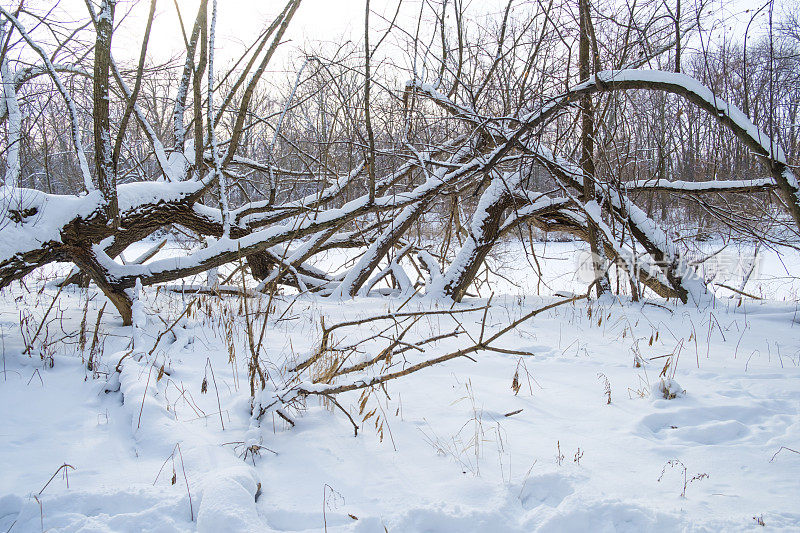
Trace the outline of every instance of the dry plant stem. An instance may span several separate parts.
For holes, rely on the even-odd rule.
[[[213,369],[213,366],[211,365],[210,356],[207,359],[207,364],[212,374],[212,381],[214,384],[218,406],[219,415],[220,417],[221,427],[223,431],[225,430],[224,425],[222,414],[221,404],[217,386]]]
[[[133,354],[134,351],[135,350],[131,349],[125,353],[119,360],[115,368],[115,369],[117,373],[121,373],[122,369],[122,362],[128,357]]]
[[[220,285],[225,285],[229,283],[235,276],[239,274],[239,272],[244,266],[240,258],[239,263],[236,267],[229,275],[225,277]]]
[[[39,377],[41,385],[44,386],[43,380],[40,373],[38,368],[36,369],[35,369],[28,381],[27,384],[29,386],[32,381],[33,377],[35,376]]]
[[[494,293],[492,293],[489,298],[486,305],[483,316],[481,324],[481,329],[479,337],[479,343],[482,343],[484,337],[486,321],[488,313],[489,308],[492,300],[494,296]]]
[[[192,521],[194,521],[193,508],[192,500],[190,491],[189,487],[188,478],[186,474],[185,466],[183,461],[181,448],[179,443],[175,445],[177,447],[180,459],[182,471],[184,476],[188,497],[190,508],[190,516]]]
[[[148,391],[150,379],[153,367],[153,365],[149,365],[148,374],[146,385],[143,395],[137,422],[137,431],[140,427],[142,414],[147,392]]]
[[[79,329],[79,337],[78,346],[81,352],[85,352],[86,342],[87,321],[88,313],[88,308],[90,299],[88,297],[85,303],[82,317]]]
[[[678,459],[674,459],[667,462],[662,469],[662,471],[657,481],[661,482],[666,472],[667,467],[675,468],[679,466],[683,472],[683,486],[681,494],[680,493],[681,498],[686,498],[686,491],[690,483],[704,479],[709,477],[707,473],[699,473],[688,479],[688,470],[684,463]]]
[[[259,338],[256,349],[256,353],[260,353],[263,341],[269,318],[271,311],[272,302],[275,294],[274,288],[272,288],[269,293],[269,295],[263,321]]]
[[[192,504],[192,494],[189,490],[189,479],[186,475],[186,468],[183,463],[183,454],[181,451],[181,447],[180,443],[176,443],[172,448],[172,452],[167,457],[164,462],[158,470],[158,473],[153,481],[153,486],[155,487],[159,477],[170,459],[172,459],[172,464],[173,476],[175,469],[175,450],[178,450],[178,456],[181,462],[181,470],[183,470],[183,479],[186,484],[186,492],[189,496],[189,513],[194,523],[194,507]],[[173,484],[175,482],[173,477]]]
[[[244,312],[248,345],[251,353],[251,357],[249,373],[249,377],[251,397],[255,397],[255,375],[258,374],[261,384],[262,391],[266,386],[266,381],[264,373],[260,366],[259,360],[253,333],[252,323],[250,317],[247,298],[243,297]],[[246,295],[246,286],[244,269],[240,258],[240,268],[242,288],[242,293]]]
[[[56,294],[53,300],[46,311],[34,335],[28,344],[22,354],[28,354],[32,348],[34,342],[38,336],[42,329],[50,312],[54,306],[60,294],[63,289],[63,285],[60,285]]]
[[[38,497],[38,495],[33,495],[33,496],[40,508],[40,526],[42,530],[42,533],[44,533],[43,518],[43,507],[41,502]]]
[[[100,310],[98,314],[94,331],[92,343],[90,349],[90,354],[89,359],[87,363],[88,366],[93,369],[94,357],[96,353],[96,348],[99,341],[99,330],[103,314],[107,304],[106,301],[103,306]]]
[[[63,468],[67,481],[67,487],[69,487],[68,482],[67,469],[75,470],[75,467],[69,464],[65,463],[58,468],[47,482],[42,488],[37,495],[41,495],[50,483]]]
[[[722,283],[714,282],[714,285],[724,288],[741,295],[757,300],[762,300],[762,298],[743,291]]]
[[[148,356],[152,356],[164,335],[172,331],[173,329],[185,315],[189,313],[191,309],[197,298],[196,295],[193,300],[191,300],[184,310],[173,322],[168,328],[160,333],[157,337],[152,349],[148,352]]]
[[[160,475],[163,470],[164,467],[170,459],[173,459],[173,469],[174,467],[174,454],[176,450],[177,446],[177,442],[176,444],[173,448],[172,452],[170,454],[165,460],[159,470],[155,479],[154,478],[153,486],[155,486]]]

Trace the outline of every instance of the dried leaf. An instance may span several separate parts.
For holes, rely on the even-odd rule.
[[[517,395],[521,388],[521,386],[519,380],[519,373],[517,368],[512,381],[511,387],[515,394],[516,395]]]

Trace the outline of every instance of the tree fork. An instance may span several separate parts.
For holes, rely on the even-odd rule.
[[[108,274],[98,261],[96,256],[90,247],[76,246],[69,246],[69,254],[72,260],[81,270],[92,278],[100,289],[116,308],[120,314],[124,326],[130,326],[132,323],[132,299],[125,290],[110,282]]]

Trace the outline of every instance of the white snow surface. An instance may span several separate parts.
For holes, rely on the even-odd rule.
[[[632,181],[625,184],[626,189],[631,189],[664,188],[679,191],[706,191],[723,190],[734,188],[759,187],[774,185],[775,181],[771,178],[755,178],[757,179],[734,180],[704,181],[691,181],[677,180],[655,179],[645,179]]]
[[[362,423],[357,391],[338,398],[361,427],[356,438],[344,414],[311,398],[303,411],[289,410],[294,428],[270,412],[259,426],[251,425],[247,341],[238,297],[204,298],[148,355],[158,334],[176,319],[193,296],[145,287],[137,301],[137,327],[123,327],[112,305],[107,305],[99,329],[93,371],[87,368],[97,314],[107,300],[95,290],[64,289],[29,354],[22,354],[58,290],[46,280],[70,267],[58,264],[0,293],[2,360],[0,379],[0,532],[190,531],[471,532],[591,531],[739,531],[752,530],[799,531],[800,522],[800,442],[800,312],[797,301],[800,254],[787,250],[763,252],[762,266],[743,290],[765,299],[753,301],[722,289],[700,307],[656,299],[638,303],[610,298],[566,305],[538,315],[501,339],[497,346],[534,353],[524,356],[485,351],[437,365],[388,384],[368,398],[366,410],[379,414]],[[320,317],[329,325],[397,310],[407,299],[374,295],[348,300],[287,295],[276,298],[261,356],[272,378],[259,401],[284,384],[282,367],[307,357],[320,344]],[[585,285],[570,276],[583,243],[535,243],[544,278],[539,281],[517,245],[501,246],[490,262],[499,274],[486,324],[487,336],[525,313],[558,300],[555,291],[585,292]],[[395,366],[439,356],[470,344],[464,334],[397,355]],[[441,315],[422,318],[403,340],[409,342],[456,329],[455,320]],[[337,331],[334,339],[346,346],[386,328],[383,322]],[[459,321],[477,340],[483,311],[458,315]],[[441,309],[446,303],[416,296],[402,310]],[[466,298],[457,308],[484,306],[490,291],[481,288],[481,297]],[[374,340],[357,357],[375,354],[386,342]],[[77,334],[86,309],[86,342],[82,351]],[[665,387],[676,395],[668,400],[657,392]],[[158,258],[184,252],[167,247]],[[752,257],[752,248],[742,247],[742,257]],[[515,373],[521,389],[511,390]],[[234,344],[233,363],[226,346]]]
[[[2,186],[0,190],[0,209],[5,210],[13,209],[33,213],[18,221],[6,220],[0,233],[0,261],[8,260],[19,254],[40,248],[43,242],[61,242],[61,231],[67,223],[78,217],[86,219],[103,207],[102,195],[96,190],[82,196],[48,194],[37,190]],[[130,212],[147,205],[177,201],[195,192],[204,185],[196,180],[176,183],[135,182],[121,185],[117,188],[119,208],[121,212]]]

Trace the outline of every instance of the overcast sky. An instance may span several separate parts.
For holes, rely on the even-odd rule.
[[[363,37],[365,0],[303,0],[285,37],[281,55],[271,68],[276,69],[284,65],[286,57],[307,41],[327,41],[340,43],[350,39],[357,41]],[[223,62],[237,56],[283,7],[284,1],[230,0],[218,0],[218,14],[217,53]],[[183,50],[175,8],[172,0],[159,0],[150,49],[153,59],[163,59]],[[716,38],[740,39],[749,16],[746,10],[760,7],[764,0],[713,0],[709,10],[720,20],[726,20],[728,24],[715,26]],[[115,56],[137,56],[149,0],[140,0],[134,7],[134,13],[115,36]],[[398,0],[371,0],[371,23],[375,33],[388,25],[380,16],[391,19],[397,8]],[[403,0],[398,22],[401,27],[413,31],[420,6],[420,0]],[[506,0],[474,0],[469,4],[469,12],[475,16],[490,14],[501,15]],[[187,27],[193,22],[198,0],[178,0]],[[777,15],[789,4],[797,4],[796,0],[777,0],[774,8]],[[130,2],[119,2],[118,18],[134,4]],[[71,9],[85,10],[81,0],[68,0]],[[767,9],[760,14],[761,29],[765,27]],[[519,0],[514,5],[523,7],[526,0]],[[758,31],[758,20],[750,31]],[[75,16],[83,16],[80,10]]]
[[[328,41],[340,43],[350,39],[357,41],[363,37],[365,5],[363,0],[303,0],[286,33],[282,47],[283,57],[307,41]],[[218,0],[218,27],[216,48],[222,59],[235,58],[283,8],[285,1]],[[157,56],[166,56],[183,51],[184,45],[178,32],[179,24],[172,0],[159,0],[152,38],[153,54]],[[148,0],[141,0],[135,9],[136,16],[125,26],[124,35],[115,34],[116,43],[115,52],[120,55],[132,50],[137,54],[142,32],[142,27],[148,4]],[[385,28],[388,24],[380,19],[382,15],[391,20],[397,8],[397,1],[371,0],[371,26],[376,29]],[[178,0],[188,32],[196,14],[198,0]],[[400,19],[409,22],[416,18],[420,5],[418,0],[403,0]],[[479,4],[488,5],[495,0],[480,0]],[[119,15],[130,6],[122,4]]]

